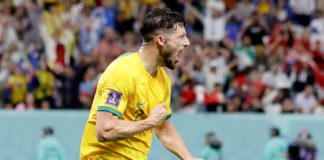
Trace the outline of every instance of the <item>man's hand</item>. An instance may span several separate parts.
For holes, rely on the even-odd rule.
[[[163,123],[167,116],[167,110],[164,108],[166,104],[164,102],[159,104],[151,111],[151,112],[148,118],[146,119],[148,120],[153,123],[153,124],[155,127],[161,125]]]
[[[161,103],[155,107],[147,118],[141,121],[129,121],[121,119],[109,112],[102,111],[98,111],[97,113],[96,126],[96,134],[98,141],[102,142],[109,141],[117,141],[125,139],[135,135],[142,132],[161,125],[165,120],[167,116],[167,110],[164,108],[166,104],[165,103]]]

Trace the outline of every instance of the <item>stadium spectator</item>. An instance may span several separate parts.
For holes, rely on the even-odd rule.
[[[314,115],[324,115],[324,105],[318,103],[314,109],[313,112]]]
[[[292,83],[288,76],[284,73],[282,67],[279,65],[281,64],[271,64],[270,69],[269,71],[265,71],[262,76],[261,80],[263,84],[264,84],[268,87],[273,89],[286,88],[290,88],[292,87]]]
[[[208,92],[205,93],[205,97],[204,102],[206,106],[206,111],[209,112],[221,112],[225,111],[225,97],[223,93],[223,88],[221,84],[217,83],[216,83],[212,92],[208,93]]]
[[[306,62],[308,66],[309,66],[315,77],[316,82],[323,88],[324,88],[324,72],[320,67],[319,65],[315,63],[315,61],[310,59],[309,57],[306,57],[301,59],[306,59],[301,61],[303,61]],[[314,58],[316,58],[315,56]]]
[[[260,15],[264,15],[266,16],[270,13],[270,9],[271,10],[273,6],[271,5],[273,5],[271,0],[260,0],[260,1],[257,7],[257,10]]]
[[[289,0],[289,3],[292,9],[293,13],[293,19],[296,23],[301,25],[305,27],[309,25],[312,13],[313,13],[316,8],[316,0]]]
[[[314,109],[318,102],[317,99],[314,94],[314,90],[312,86],[311,85],[307,85],[304,89],[303,92],[301,92],[295,96],[294,102],[296,106],[298,112],[301,113],[308,114],[312,113]]]
[[[78,99],[79,87],[79,83],[81,80],[80,75],[73,66],[67,66],[64,68],[62,68],[56,71],[51,72],[54,73],[56,79],[57,87],[58,92],[60,93],[59,96],[61,96],[60,101],[56,101],[59,107],[65,106],[63,107],[68,108],[80,108],[79,101],[75,101],[75,99]]]
[[[226,107],[226,111],[232,113],[236,112],[240,112],[242,109],[242,101],[241,97],[237,96],[233,96],[235,97],[232,97],[228,99],[227,98]]]
[[[318,9],[318,10],[315,11],[314,17],[311,21],[309,28],[310,28],[311,39],[314,46],[314,42],[319,44],[319,45],[324,43],[324,28],[322,24],[324,23],[324,15],[323,10]],[[322,46],[318,49],[323,52],[324,51],[324,47]]]
[[[235,12],[235,17],[237,22],[240,23],[241,23],[250,17],[250,16],[256,9],[256,8],[251,1],[252,0],[243,0],[239,2],[236,7]]]
[[[269,33],[270,29],[268,25],[262,16],[260,16],[257,12],[253,12],[248,19],[244,21],[241,31],[241,34],[250,38],[251,42],[251,45],[253,45],[255,49],[255,56],[258,61],[256,62],[263,62],[264,60],[264,53],[263,38]]]
[[[96,32],[94,25],[94,19],[90,17],[93,6],[84,4],[84,5],[83,9],[79,12],[81,12],[78,18],[77,26],[76,30],[77,28],[79,30],[78,39],[79,56],[81,65],[88,64],[92,62],[93,62],[93,57],[92,53],[98,45],[99,41],[99,36]],[[78,4],[82,5],[83,7],[83,4]]]
[[[132,31],[127,31],[123,36],[122,40],[123,40],[121,45],[123,46],[121,47],[123,50],[124,51],[131,51],[129,52],[136,51],[139,47],[139,43],[137,41],[135,33],[131,32]]]
[[[11,20],[11,16],[4,13],[1,13],[1,17],[2,17],[0,21],[0,52],[2,53],[7,50],[15,43],[19,40],[18,39],[17,33],[14,27],[10,24]]]
[[[113,29],[109,27],[105,27],[107,28],[104,28],[103,38],[100,41],[92,56],[96,56],[94,57],[97,58],[98,64],[99,62],[98,67],[100,71],[104,71],[104,70],[110,63],[124,52],[124,51],[119,40],[120,39],[119,35],[115,33]]]
[[[249,36],[245,35],[242,38],[242,42],[241,44],[237,44],[234,50],[235,55],[238,59],[238,70],[241,71],[247,70],[254,66],[256,63],[256,54],[254,46],[252,44],[251,39]]]
[[[85,75],[84,73],[83,82],[82,80],[79,86],[79,97],[81,104],[83,108],[90,108],[92,103],[92,100],[94,96],[97,82],[96,76],[97,72],[96,72],[95,68],[91,67],[87,69]]]
[[[9,90],[10,96],[9,100],[10,108],[12,108],[16,105],[24,100],[26,95],[27,95],[27,83],[28,83],[27,79],[24,75],[24,73],[23,69],[19,66],[15,65],[12,72],[13,72],[13,74],[9,76],[7,84],[7,90]]]
[[[324,66],[323,29],[322,25],[323,17],[322,0],[252,0],[242,0],[237,2],[230,0],[176,0],[149,0],[141,1],[119,0],[91,0],[69,1],[52,0],[40,1],[31,0],[19,1],[6,0],[0,2],[0,107],[15,108],[14,104],[23,104],[26,98],[22,98],[17,102],[13,103],[11,98],[12,94],[11,88],[7,86],[9,78],[13,76],[14,66],[19,66],[22,71],[21,79],[27,78],[27,90],[25,95],[31,93],[38,102],[40,98],[40,85],[37,78],[37,73],[43,60],[53,75],[52,96],[54,100],[44,101],[44,105],[50,108],[75,108],[70,105],[81,107],[81,101],[79,86],[88,68],[95,67],[96,71],[96,76],[100,76],[108,64],[126,51],[136,51],[139,47],[141,40],[138,36],[139,30],[139,25],[145,14],[153,9],[167,6],[184,13],[185,17],[187,33],[192,45],[186,49],[182,55],[179,67],[170,73],[173,85],[172,103],[175,108],[183,108],[180,102],[180,92],[188,79],[193,79],[196,83],[193,89],[196,95],[196,101],[191,105],[200,105],[199,109],[204,108],[202,95],[205,91],[212,92],[215,83],[222,84],[225,96],[225,111],[231,112],[252,110],[255,105],[267,110],[262,101],[266,95],[260,95],[261,107],[257,99],[246,97],[254,91],[247,92],[247,83],[256,70],[262,75],[262,83],[268,88],[285,90],[285,98],[292,100],[308,85],[312,85],[320,103],[324,105],[324,95],[322,70]],[[305,55],[311,57],[306,61],[302,60]],[[233,89],[232,83],[237,83]],[[283,102],[277,103],[283,107]],[[69,103],[76,101],[76,104]],[[41,104],[37,103],[36,108]]]
[[[45,108],[47,107],[40,105],[45,103],[42,102],[44,101],[48,101],[53,108],[54,106],[53,94],[54,82],[54,77],[53,73],[48,70],[46,62],[46,59],[42,58],[44,59],[41,59],[39,65],[39,69],[36,70],[36,75],[38,83],[38,86],[36,87],[34,92],[37,105],[40,108]]]
[[[28,93],[26,96],[24,101],[19,103],[19,105],[18,103],[15,109],[18,110],[22,111],[25,110],[32,110],[36,109],[36,104],[34,96],[32,93]]]
[[[197,96],[195,88],[196,88],[196,84],[195,80],[191,79],[188,79],[184,84],[180,93],[181,101],[181,107],[179,110],[179,112],[183,113],[192,114],[196,113],[198,109],[199,106],[198,105],[196,102],[197,102]]]
[[[225,93],[225,95],[226,99],[230,99],[231,98],[239,95],[240,93],[240,87],[237,81],[232,81],[231,80],[230,85],[228,89]]]
[[[251,112],[258,113],[263,113],[265,112],[263,106],[262,108],[261,102],[259,98],[255,98],[257,99],[254,99],[248,108],[250,109],[247,111]]]
[[[124,35],[125,33],[126,32],[133,31],[134,24],[135,22],[135,18],[139,17],[138,16],[138,5],[136,1],[128,0],[119,0],[118,3],[118,12],[115,19],[116,25],[116,31],[119,32],[120,35]]]
[[[186,81],[181,91],[181,94],[182,104],[185,108],[188,105],[190,105],[196,101],[196,95],[194,90],[195,82],[194,80],[190,80],[190,79]]]
[[[223,40],[225,36],[225,28],[226,22],[228,18],[226,17],[224,13],[225,9],[225,5],[223,1],[224,0],[216,0],[212,1],[208,1],[206,2],[205,11],[205,15],[204,15],[197,10],[197,9],[193,7],[189,1],[186,3],[186,7],[187,7],[189,11],[191,11],[194,16],[204,25],[203,34],[205,40],[212,42],[218,42]]]
[[[289,98],[285,98],[282,103],[281,106],[282,106],[281,113],[285,114],[289,114],[294,113],[296,109],[293,104],[292,100]]]
[[[99,36],[99,37],[103,35],[105,31],[106,26],[115,30],[116,28],[116,21],[115,21],[117,13],[117,6],[115,5],[116,1],[114,0],[101,0],[101,2],[102,6],[98,7],[91,13],[91,17],[94,18],[93,24],[94,29]]]
[[[273,115],[277,115],[281,113],[282,112],[282,108],[281,104],[284,98],[285,98],[284,91],[282,90],[274,90],[268,89],[270,90],[266,91],[265,95],[262,100],[262,103],[265,108],[265,113],[268,114]]]
[[[271,34],[266,38],[268,38],[266,42],[265,51],[266,56],[270,57],[272,61],[273,60],[281,61],[283,60],[288,49],[288,48],[292,46],[294,38],[294,36],[291,25],[292,22],[288,19],[280,23],[275,24],[272,28],[273,29]]]
[[[265,86],[261,81],[261,74],[260,72],[256,70],[252,70],[249,74],[248,77],[242,86],[242,90],[244,94],[244,103],[243,105],[247,107],[248,106],[250,106],[255,99],[260,99],[265,90]]]
[[[212,92],[214,90],[214,86],[216,83],[220,84],[224,84],[225,82],[226,73],[227,71],[224,65],[224,60],[222,57],[218,58],[217,59],[218,55],[214,60],[212,59],[208,59],[212,61],[210,61],[205,63],[202,70],[204,75],[205,83],[206,87],[208,92]],[[218,54],[217,52],[216,54]]]

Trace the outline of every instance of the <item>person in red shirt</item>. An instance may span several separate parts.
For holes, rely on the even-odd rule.
[[[205,93],[205,97],[204,101],[206,106],[206,110],[207,112],[211,112],[218,111],[219,108],[222,111],[224,111],[224,107],[225,99],[223,92],[223,86],[221,84],[217,83],[214,85],[214,89],[212,93]]]
[[[190,79],[186,81],[181,91],[181,102],[183,106],[186,106],[191,104],[195,102],[196,100],[196,94],[194,90],[195,82],[192,80]]]

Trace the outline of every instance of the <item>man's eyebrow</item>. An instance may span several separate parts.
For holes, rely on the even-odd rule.
[[[185,37],[186,35],[186,33],[184,33],[179,36],[181,37]]]

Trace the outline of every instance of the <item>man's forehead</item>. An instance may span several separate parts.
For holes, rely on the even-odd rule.
[[[177,24],[176,27],[176,31],[175,29],[174,33],[181,34],[185,34],[186,32],[185,27],[182,25]]]
[[[168,30],[160,30],[156,31],[156,34],[161,35],[165,35],[163,34],[170,35],[179,35],[186,34],[186,31],[184,26],[180,24],[175,24],[174,28],[175,26],[175,28]]]

